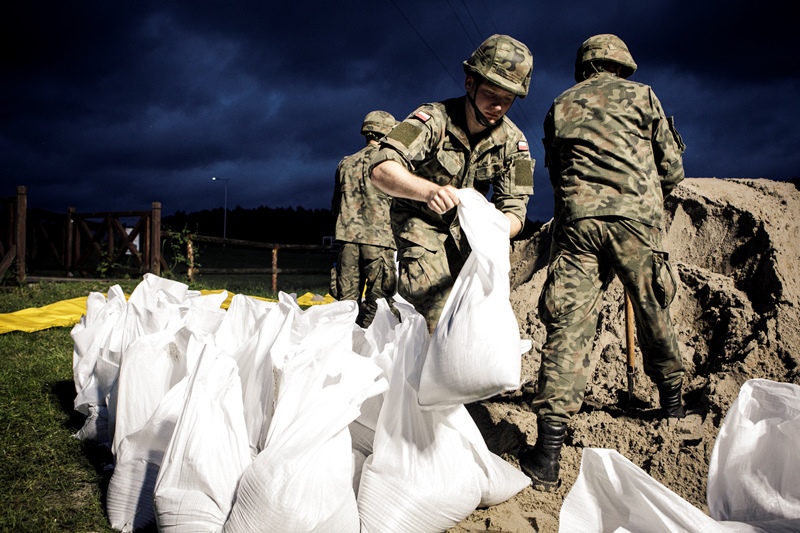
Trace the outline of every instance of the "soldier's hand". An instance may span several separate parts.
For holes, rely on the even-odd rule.
[[[439,187],[433,191],[427,202],[428,207],[439,214],[443,214],[453,208],[460,203],[460,201],[456,193],[457,189],[449,185]]]

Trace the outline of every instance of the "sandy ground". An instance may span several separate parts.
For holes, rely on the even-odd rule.
[[[641,371],[641,355],[638,351],[634,409],[626,411],[625,334],[622,285],[615,279],[606,294],[594,349],[595,370],[587,390],[584,408],[571,422],[561,461],[562,486],[554,493],[543,493],[527,488],[507,502],[491,508],[477,510],[449,532],[557,532],[562,503],[577,478],[583,447],[613,448],[684,499],[707,513],[706,486],[709,460],[722,420],[746,379],[757,378],[800,384],[800,233],[800,191],[791,183],[762,180],[729,180],[698,178],[685,180],[666,201],[669,221],[665,245],[681,283],[671,310],[687,370],[684,392],[689,415],[683,420],[658,420],[653,414],[658,405],[656,388]],[[521,390],[468,406],[491,450],[516,465],[519,448],[536,440],[536,422],[528,404],[535,393],[535,378],[540,362],[539,351],[545,339],[544,327],[538,318],[536,304],[546,272],[549,243],[549,224],[529,238],[516,241],[512,245],[511,299],[523,337],[533,339],[533,349],[523,359]]]

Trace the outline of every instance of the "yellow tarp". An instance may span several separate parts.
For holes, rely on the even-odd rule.
[[[57,302],[38,308],[30,308],[10,313],[0,314],[0,334],[14,331],[33,332],[53,327],[71,327],[78,323],[81,317],[85,314],[87,297],[85,296]],[[305,306],[331,303],[335,300],[329,295],[323,296],[307,293],[297,298],[298,305]],[[227,298],[221,306],[226,310],[235,294],[229,292]],[[203,290],[200,294],[220,294],[223,290]],[[276,300],[258,297],[252,297],[260,300],[271,301]]]

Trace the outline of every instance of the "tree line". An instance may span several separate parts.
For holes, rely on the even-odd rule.
[[[180,232],[185,229],[194,234],[216,237],[223,237],[223,228],[226,238],[281,244],[322,244],[324,237],[334,235],[335,220],[330,209],[308,209],[301,207],[273,208],[262,206],[248,210],[238,206],[233,209],[229,209],[225,218],[223,208],[190,212],[178,211],[174,214],[162,218],[162,228]]]

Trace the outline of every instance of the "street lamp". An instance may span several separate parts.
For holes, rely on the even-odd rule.
[[[223,248],[225,245],[226,236],[227,216],[227,192],[228,182],[230,178],[222,178],[212,177],[212,181],[224,181],[224,204],[223,227]]]

